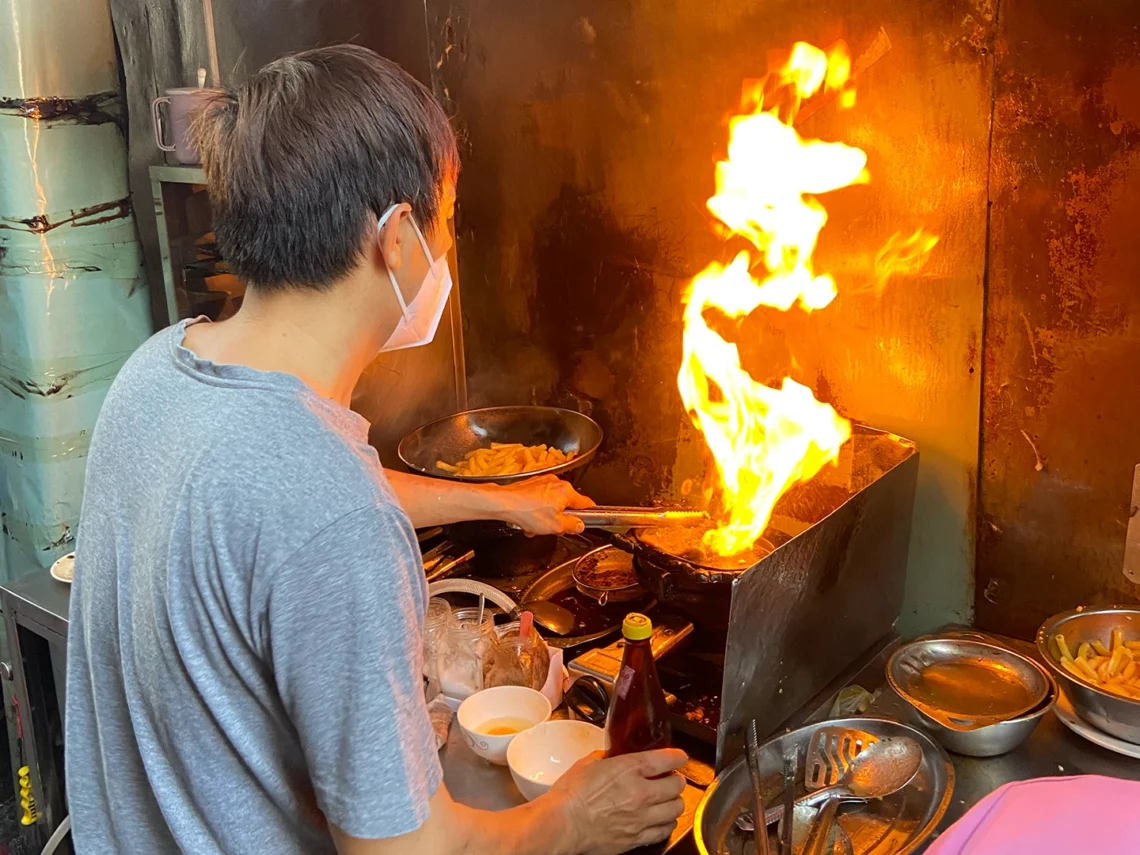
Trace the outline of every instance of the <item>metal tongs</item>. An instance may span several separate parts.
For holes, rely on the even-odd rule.
[[[655,527],[697,527],[708,524],[710,517],[703,511],[678,510],[656,507],[595,506],[587,509],[566,509],[565,514],[579,518],[588,528],[611,529],[621,529]]]
[[[753,807],[753,816],[760,817],[765,817],[764,801],[761,784],[762,780],[760,765],[758,731],[755,719],[750,722],[748,729],[746,749],[747,761],[752,793]],[[767,827],[766,823],[758,823],[753,830],[755,851],[756,855],[769,855],[769,845]]]

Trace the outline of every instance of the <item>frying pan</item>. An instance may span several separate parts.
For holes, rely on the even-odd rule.
[[[502,406],[464,411],[421,426],[407,435],[399,444],[398,456],[410,470],[428,476],[463,482],[509,484],[539,475],[550,474],[562,476],[575,483],[600,446],[603,435],[600,426],[587,416],[571,410],[539,406]],[[546,445],[576,456],[564,464],[530,472],[501,476],[470,476],[447,472],[437,467],[437,460],[452,463],[462,460],[467,453],[488,446],[492,443],[520,443],[527,446]]]

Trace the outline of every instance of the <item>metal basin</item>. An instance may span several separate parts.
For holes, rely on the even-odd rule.
[[[1088,682],[1077,679],[1060,666],[1059,654],[1052,640],[1058,633],[1074,651],[1082,643],[1097,640],[1108,644],[1113,629],[1122,629],[1127,640],[1140,639],[1140,608],[1113,606],[1064,612],[1047,619],[1037,633],[1036,644],[1041,657],[1080,717],[1102,731],[1134,744],[1140,744],[1140,702],[1102,690]]]
[[[887,663],[887,677],[892,689],[909,705],[940,724],[943,730],[964,732],[981,729],[1024,716],[1040,707],[1048,695],[1051,685],[1047,672],[1032,660],[1003,646],[959,637],[943,637],[919,640],[900,646]]]
[[[544,474],[566,476],[572,481],[582,473],[597,451],[603,436],[600,426],[587,416],[571,410],[537,406],[501,406],[461,412],[419,427],[404,438],[398,448],[399,457],[411,470],[432,477],[471,483],[511,483]],[[564,464],[530,472],[501,476],[470,476],[447,472],[437,467],[438,460],[453,463],[463,459],[468,452],[488,446],[492,443],[520,443],[527,446],[546,445],[576,456]]]
[[[879,737],[906,736],[916,740],[923,748],[923,761],[913,781],[902,790],[886,798],[842,810],[837,821],[850,837],[854,852],[864,855],[904,855],[915,851],[933,832],[948,807],[952,795],[954,778],[953,768],[944,752],[927,734],[899,722],[876,718],[850,718],[816,723],[779,736],[762,745],[760,751],[760,769],[765,803],[770,805],[776,802],[783,788],[783,757],[794,750],[804,757],[813,733],[821,727],[839,726],[867,732]],[[741,757],[727,767],[707,790],[695,812],[694,838],[700,855],[751,855],[752,838],[737,829],[735,820],[742,812],[751,811],[751,787],[745,760]],[[803,792],[802,760],[797,779],[797,794]]]

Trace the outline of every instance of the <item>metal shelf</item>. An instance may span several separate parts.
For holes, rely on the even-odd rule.
[[[161,264],[168,319],[171,325],[184,318],[201,314],[216,316],[232,312],[240,293],[240,287],[235,287],[236,294],[188,287],[187,270],[197,270],[203,279],[216,275],[224,275],[225,271],[216,267],[220,259],[203,258],[198,254],[201,238],[212,232],[205,174],[200,167],[157,165],[149,168],[158,234]]]

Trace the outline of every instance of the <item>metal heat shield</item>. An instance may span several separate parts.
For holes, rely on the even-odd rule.
[[[768,735],[889,632],[898,617],[902,603],[919,454],[913,441],[857,424],[837,466],[827,468],[809,483],[791,490],[779,502],[766,536],[780,544],[733,583],[726,648],[716,766],[719,771],[742,752],[748,722],[755,717],[762,735]]]

